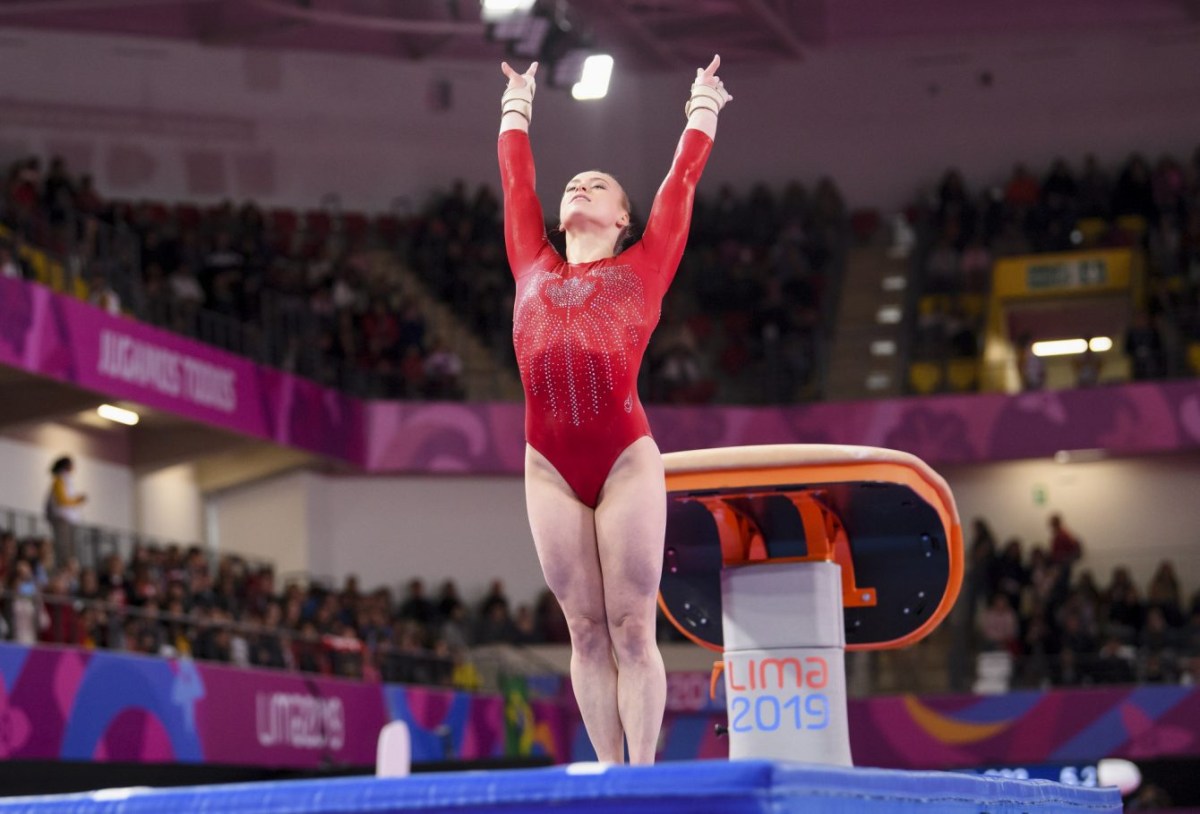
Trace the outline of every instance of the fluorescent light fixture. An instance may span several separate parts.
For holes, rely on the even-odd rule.
[[[896,352],[896,344],[894,340],[884,339],[886,340],[875,340],[870,343],[870,353],[874,356],[894,356]]]
[[[1053,458],[1055,462],[1060,464],[1093,462],[1102,460],[1107,457],[1107,452],[1103,449],[1080,449],[1078,450],[1061,450],[1055,453]]]
[[[102,404],[97,408],[97,412],[101,417],[111,421],[129,426],[135,426],[139,421],[139,416],[136,412],[108,404]]]
[[[512,13],[489,24],[489,39],[506,43],[510,56],[528,59],[537,59],[541,57],[543,48],[551,29],[551,21],[545,17],[531,13]]]
[[[1053,340],[1034,342],[1032,346],[1032,351],[1035,356],[1041,357],[1080,354],[1087,350],[1088,346],[1087,340],[1079,338],[1073,339]]]
[[[900,306],[896,305],[886,305],[879,308],[876,317],[877,322],[883,324],[895,324],[900,322],[902,317],[902,310]]]
[[[1081,338],[1033,342],[1032,350],[1035,355],[1041,357],[1079,354],[1083,353],[1089,349],[1097,353],[1109,351],[1113,346],[1113,341],[1110,337],[1098,336],[1089,340]]]
[[[572,96],[577,100],[592,100],[602,98],[607,95],[614,62],[612,56],[605,54],[598,54],[587,57],[583,64],[583,68],[580,80],[572,86]]]
[[[865,383],[868,390],[875,391],[886,389],[891,383],[891,377],[888,373],[880,371],[876,371],[870,373],[867,377]]]
[[[902,275],[889,275],[882,278],[881,284],[884,291],[894,292],[897,291],[903,291],[907,285],[907,279]]]
[[[514,14],[528,12],[534,4],[534,0],[483,0],[481,16],[485,22],[492,22],[506,18]]]

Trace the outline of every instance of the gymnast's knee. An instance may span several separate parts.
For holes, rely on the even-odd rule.
[[[653,613],[631,613],[609,614],[608,631],[619,663],[639,662],[650,658],[656,647],[655,634],[655,618]]]
[[[580,657],[611,657],[612,644],[607,623],[602,616],[593,614],[579,614],[565,613],[573,650]]]

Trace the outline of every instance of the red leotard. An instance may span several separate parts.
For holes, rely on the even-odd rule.
[[[641,239],[618,256],[581,264],[567,263],[548,241],[541,206],[536,196],[534,165],[528,134],[516,129],[501,133],[498,147],[503,190],[506,247],[517,288],[514,311],[514,345],[526,398],[526,441],[555,467],[582,502],[593,509],[614,462],[630,444],[651,432],[636,389],[637,374],[650,336],[659,319],[662,299],[675,273],[685,246],[696,185],[712,146],[710,137],[691,127],[682,135],[670,172],[659,189]]]

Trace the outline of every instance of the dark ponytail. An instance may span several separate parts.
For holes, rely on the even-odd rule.
[[[631,246],[638,240],[639,236],[638,232],[639,228],[633,222],[631,214],[629,223],[621,229],[616,240],[614,248],[614,255],[618,255]]]

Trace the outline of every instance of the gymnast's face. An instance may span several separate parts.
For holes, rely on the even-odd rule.
[[[565,187],[560,206],[560,222],[567,231],[586,226],[613,227],[619,230],[628,225],[630,217],[628,199],[622,187],[611,175],[598,171],[589,171],[576,175]]]

